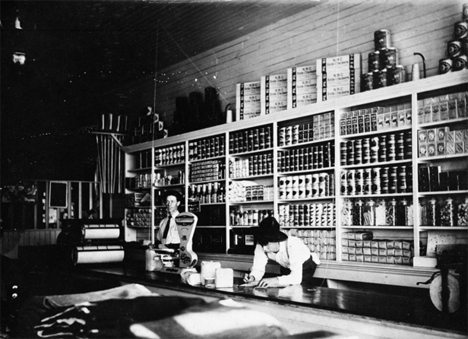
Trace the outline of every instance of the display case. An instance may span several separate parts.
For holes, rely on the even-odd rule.
[[[134,197],[151,192],[151,206],[146,209],[151,217],[144,227],[152,229],[157,227],[158,192],[170,188],[179,188],[184,194],[185,209],[199,213],[198,241],[203,251],[210,252],[210,240],[217,253],[250,253],[252,242],[250,229],[268,215],[274,215],[285,232],[298,236],[323,259],[342,263],[355,262],[381,267],[412,265],[413,258],[426,254],[431,232],[439,231],[459,239],[466,239],[466,201],[468,196],[466,169],[468,165],[467,87],[468,71],[464,70],[366,92],[258,117],[125,147],[127,155],[127,182],[138,182],[137,186],[126,188]],[[127,219],[128,239],[142,239],[151,233]],[[143,187],[139,187],[141,176],[151,178],[151,183],[143,179]],[[128,209],[142,210],[141,206]],[[170,175],[170,184],[164,184]]]

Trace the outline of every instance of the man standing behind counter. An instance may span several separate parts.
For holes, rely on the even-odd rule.
[[[182,199],[182,197],[180,193],[176,191],[168,191],[163,194],[162,199],[166,206],[167,210],[167,217],[162,220],[159,225],[159,229],[156,235],[157,240],[160,242],[157,248],[163,249],[168,248],[176,250],[180,247],[180,239],[176,223],[175,218],[179,213],[178,208]]]
[[[279,230],[279,224],[274,217],[266,217],[260,224],[255,234],[257,243],[255,248],[253,265],[250,273],[244,276],[244,282],[249,283],[258,282],[258,287],[274,287],[292,285],[310,282],[320,261],[317,255],[311,252],[301,239],[291,236],[289,237],[284,233]],[[268,259],[275,261],[280,265],[281,276],[262,279],[265,273],[265,269]]]

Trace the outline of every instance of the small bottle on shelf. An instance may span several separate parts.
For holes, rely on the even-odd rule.
[[[213,203],[217,203],[218,201],[218,197],[219,183],[217,182],[216,181],[213,185],[213,187],[211,195],[211,202]]]
[[[437,210],[436,201],[433,197],[432,200],[431,198],[426,206],[426,216],[427,226],[436,226],[437,224]]]

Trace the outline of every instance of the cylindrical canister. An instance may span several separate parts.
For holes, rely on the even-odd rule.
[[[347,172],[348,171],[344,170],[342,171],[341,172],[340,181],[341,189],[340,187],[341,193],[341,195],[346,195],[347,193]]]
[[[347,175],[347,194],[350,195],[354,195],[355,193],[355,170],[348,170]]]
[[[468,22],[466,21],[461,21],[454,24],[454,38],[457,39],[462,39],[467,37],[468,35]]]
[[[347,158],[347,165],[354,165],[354,140],[348,140],[347,145],[347,151],[348,149]]]
[[[461,40],[462,49],[462,53],[466,55],[468,55],[468,37]]]
[[[389,177],[389,168],[387,167],[382,167],[380,173],[381,194],[386,194],[388,193]]]
[[[371,175],[371,193],[374,194],[380,194],[381,192],[381,187],[380,168],[378,167],[374,168],[372,168]]]
[[[374,89],[373,81],[373,72],[375,71],[371,71],[362,75],[362,90],[364,91],[368,91]],[[377,72],[376,70],[375,72]]]
[[[380,70],[380,53],[378,50],[370,53],[369,52],[368,59],[368,72],[372,73],[371,72]]]
[[[453,63],[451,58],[443,58],[445,59],[440,59],[439,62],[438,73],[441,74],[445,74],[451,71]]]
[[[395,136],[394,134],[389,134],[387,140],[387,148],[388,146],[387,153],[387,161],[395,161],[396,157],[396,153]]]
[[[403,160],[405,156],[405,140],[404,133],[402,132],[400,133],[398,133],[396,143],[396,160]]]
[[[358,139],[356,139],[354,145],[354,164],[356,164],[357,165],[362,163],[362,140]]]
[[[364,170],[362,169],[357,169],[355,173],[355,194],[357,195],[361,195],[363,194],[364,178]]]
[[[406,166],[403,165],[398,167],[397,178],[397,189],[398,193],[405,193],[407,192],[406,175]]]
[[[372,184],[371,177],[371,170],[370,168],[366,168],[364,169],[363,178],[363,193],[364,195],[368,195],[371,194],[371,188]]]
[[[362,163],[364,164],[368,164],[370,161],[370,139],[368,138],[364,138],[362,142]]]
[[[375,31],[374,34],[374,40],[375,50],[379,50],[385,48],[387,48],[391,46],[391,34],[389,30],[385,29],[380,29],[382,30]]]
[[[403,83],[406,79],[406,71],[404,66],[400,65],[396,65],[391,68],[391,73],[389,77],[389,85],[394,85]]]
[[[340,163],[342,166],[347,165],[347,143],[345,142],[341,142],[340,145]]]
[[[385,68],[379,71],[374,71],[373,74],[373,88],[376,89],[384,87],[388,86],[387,85],[387,69]]]
[[[385,162],[387,157],[387,146],[386,142],[387,138],[386,135],[381,135],[379,138],[379,162]]]
[[[393,67],[397,65],[398,63],[398,56],[397,49],[392,47],[387,47],[389,48],[384,48],[380,50],[380,69],[382,70],[389,67]]]
[[[287,128],[283,127],[279,129],[278,138],[278,145],[280,146],[284,146],[285,144],[285,139],[286,129]]]
[[[468,63],[468,59],[467,55],[463,54],[461,54],[459,55],[453,59],[453,63],[452,70],[455,71],[459,71],[464,69],[467,68]]]
[[[370,138],[370,163],[374,163],[378,162],[379,141],[379,137],[372,137],[374,138]]]
[[[392,166],[390,167],[389,168],[389,176],[388,193],[396,193],[397,191],[397,166]]]
[[[452,58],[456,57],[461,54],[462,48],[461,41],[457,40],[452,40],[448,42],[447,47],[447,53],[448,57]]]

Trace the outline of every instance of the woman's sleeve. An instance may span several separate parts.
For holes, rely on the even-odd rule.
[[[256,281],[258,281],[262,279],[265,273],[265,268],[268,261],[268,259],[262,248],[258,243],[255,248],[254,255],[253,266],[252,266],[250,274],[254,276]]]

